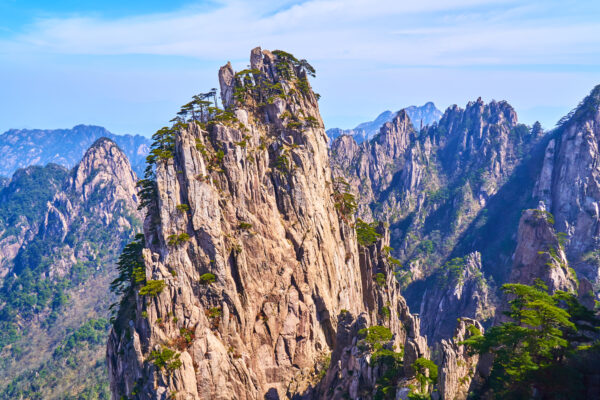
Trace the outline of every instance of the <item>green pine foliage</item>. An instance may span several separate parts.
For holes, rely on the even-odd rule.
[[[199,279],[199,282],[204,285],[208,285],[213,283],[216,281],[216,277],[214,274],[210,273],[206,273],[202,275],[201,275]]]
[[[333,196],[334,206],[344,221],[348,222],[352,217],[356,211],[358,205],[354,195],[350,191],[350,185],[344,178],[338,177],[334,181],[332,198]]]
[[[376,242],[381,236],[376,230],[378,224],[377,222],[369,223],[365,222],[359,218],[356,220],[355,231],[356,229],[358,243],[362,246],[370,246]]]
[[[411,366],[415,372],[415,376],[420,386],[420,394],[427,394],[426,387],[429,385],[433,385],[436,383],[438,374],[438,368],[436,364],[432,361],[426,358],[421,357],[416,360]]]
[[[125,246],[119,258],[117,265],[118,276],[112,282],[110,288],[113,293],[120,297],[126,293],[132,288],[140,284],[144,284],[146,280],[145,271],[145,266],[142,255],[142,251],[145,246],[144,234],[136,234],[134,241]]]
[[[150,355],[147,361],[151,361],[157,368],[166,372],[169,374],[180,368],[183,365],[180,359],[180,354],[173,350],[164,346],[159,350],[153,350]]]
[[[181,245],[189,241],[190,237],[188,233],[182,232],[184,233],[168,235],[167,239],[167,243],[169,246],[176,247]]]
[[[163,291],[166,285],[164,280],[148,280],[144,286],[140,288],[139,293],[142,297],[143,296],[155,297]]]
[[[402,349],[398,352],[394,351],[390,343],[393,338],[393,334],[389,328],[377,325],[359,330],[360,339],[358,346],[361,350],[371,352],[371,365],[380,367],[381,376],[376,383],[376,392],[373,400],[380,400],[395,399],[398,378],[401,376],[402,362],[404,355]]]
[[[510,310],[506,313],[512,320],[493,327],[483,335],[476,333],[464,342],[475,352],[482,354],[489,353],[494,355],[493,367],[485,390],[490,390],[498,399],[527,399],[533,396],[534,390],[543,395],[550,395],[554,398],[576,399],[585,398],[585,394],[581,392],[584,387],[583,382],[586,371],[577,366],[592,353],[598,356],[599,347],[593,338],[600,324],[595,315],[580,304],[574,294],[558,291],[554,295],[549,294],[547,286],[539,281],[533,286],[518,284],[505,284],[502,289],[510,299]]]

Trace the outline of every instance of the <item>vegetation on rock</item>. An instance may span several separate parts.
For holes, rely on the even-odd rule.
[[[558,291],[552,295],[547,292],[548,287],[539,280],[534,287],[520,284],[504,284],[503,289],[510,299],[510,310],[506,313],[512,321],[492,327],[484,335],[476,334],[467,339],[464,343],[480,354],[491,353],[495,357],[490,377],[484,390],[490,390],[496,398],[508,399],[519,398],[531,398],[535,392],[555,398],[585,398],[585,376],[592,371],[585,368],[590,356],[597,357],[600,353],[600,348],[595,338],[600,327],[600,322],[593,312],[582,306],[574,294]]]

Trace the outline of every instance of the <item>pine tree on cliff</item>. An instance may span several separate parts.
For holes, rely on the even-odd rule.
[[[585,386],[583,382],[585,372],[577,365],[592,354],[598,355],[600,348],[591,333],[597,332],[600,322],[590,311],[581,306],[573,294],[558,291],[553,295],[548,294],[548,287],[539,279],[534,286],[518,284],[505,284],[502,290],[511,298],[509,311],[505,313],[514,321],[492,327],[485,335],[477,334],[462,342],[481,354],[491,353],[494,357],[493,367],[484,391],[489,389],[495,398],[504,399],[531,399],[535,392],[542,394],[542,398],[567,398],[574,399],[585,398],[585,393],[579,393]]]

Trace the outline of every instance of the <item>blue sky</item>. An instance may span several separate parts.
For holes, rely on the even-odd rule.
[[[434,101],[441,110],[455,103],[461,106],[478,97],[510,101],[524,123],[540,120],[548,128],[580,101],[600,80],[600,2],[596,0],[439,0],[403,1],[346,0],[278,1],[257,0],[173,1],[40,1],[0,0],[0,132],[12,128],[63,128],[81,123],[102,125],[114,132],[149,135],[166,123],[193,94],[217,86],[217,68],[230,60],[237,70],[247,66],[250,48],[284,49],[310,61],[318,71],[312,86],[322,95],[320,109],[327,127],[351,127],[377,116],[381,111]]]

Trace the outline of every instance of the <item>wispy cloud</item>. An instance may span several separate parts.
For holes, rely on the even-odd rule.
[[[322,93],[321,109],[327,124],[349,127],[384,110],[432,100],[443,107],[453,103],[461,104],[476,97],[507,99],[519,109],[537,110],[539,106],[568,111],[600,78],[600,4],[595,0],[338,0],[281,1],[262,0],[216,0],[207,5],[192,5],[173,12],[111,18],[83,14],[60,17],[39,17],[16,33],[2,33],[0,41],[0,87],[15,88],[0,99],[0,120],[12,127],[26,123],[44,127],[51,121],[97,122],[107,121],[126,128],[140,126],[139,131],[150,131],[152,126],[159,127],[189,94],[215,84],[215,65],[231,60],[238,69],[245,66],[250,48],[284,49],[310,61],[317,69],[316,89]],[[48,110],[47,98],[52,98],[56,109]],[[39,83],[27,86],[32,76],[38,77]],[[88,83],[84,87],[76,82],[73,75]],[[22,109],[40,109],[32,116]],[[124,60],[118,67],[108,60]],[[552,117],[547,117],[547,125],[553,124]],[[147,103],[151,98],[162,103]]]
[[[536,6],[523,7],[519,2],[508,0],[439,0],[419,1],[314,0],[290,5],[283,9],[274,7],[274,2],[264,0],[252,2],[228,0],[207,11],[188,9],[182,11],[109,20],[83,17],[39,20],[28,27],[25,32],[4,42],[1,47],[17,44],[32,51],[71,54],[108,55],[141,54],[192,56],[207,59],[222,59],[233,56],[245,56],[249,49],[257,45],[288,48],[315,59],[368,59],[374,61],[420,65],[505,64],[536,62],[560,63],[565,62],[598,63],[600,44],[600,23],[561,22],[557,19],[537,20],[531,25],[524,14],[535,15]],[[597,52],[590,58],[590,49]]]

